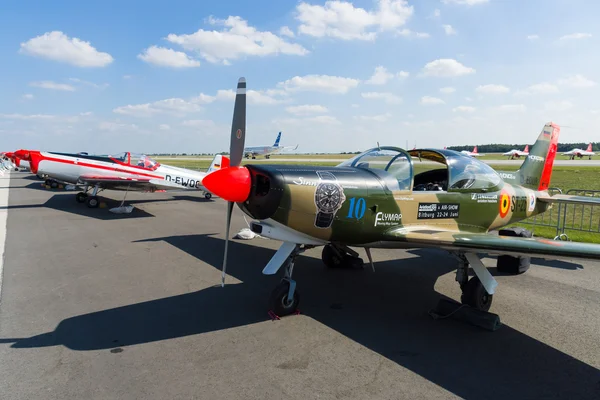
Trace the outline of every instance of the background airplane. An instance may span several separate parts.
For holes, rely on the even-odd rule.
[[[508,152],[501,154],[504,156],[509,156],[510,159],[519,158],[522,156],[527,156],[529,153],[529,145],[526,145],[525,149],[522,151],[515,149],[513,149]]]
[[[29,166],[29,162],[25,160],[23,160],[16,156],[17,155],[13,152],[4,152],[6,153],[2,153],[4,157],[11,161],[14,166],[15,167],[13,167],[15,171],[26,171],[30,169]]]
[[[478,153],[478,151],[477,146],[475,146],[472,152],[470,152],[467,150],[460,151],[462,152],[460,153],[473,157],[478,157],[482,155]]]
[[[127,152],[116,155],[90,155],[65,153],[18,150],[15,155],[30,162],[31,171],[39,176],[46,176],[55,180],[85,188],[83,192],[77,193],[76,200],[81,203],[86,202],[89,208],[96,208],[99,204],[97,194],[103,190],[149,191],[164,190],[200,190],[204,192],[205,198],[210,199],[212,195],[202,184],[203,177],[221,168],[229,166],[229,159],[221,155],[215,156],[207,172],[191,170],[160,164],[147,156]],[[91,196],[87,195],[91,189]]]
[[[244,154],[246,158],[250,158],[255,159],[257,155],[264,155],[268,159],[271,154],[275,154],[287,150],[293,150],[297,149],[298,145],[294,146],[279,146],[280,139],[282,134],[283,133],[279,132],[277,138],[272,146],[262,146],[248,147],[244,148]]]
[[[263,274],[272,275],[283,267],[284,277],[273,291],[270,298],[271,310],[277,315],[288,315],[296,312],[299,298],[292,275],[297,257],[307,249],[323,246],[322,258],[326,267],[362,266],[363,262],[351,247],[363,247],[372,265],[371,248],[415,248],[432,247],[446,250],[456,256],[459,262],[456,277],[462,291],[461,302],[481,311],[487,311],[490,307],[497,282],[480,259],[479,253],[498,254],[498,272],[522,273],[520,257],[600,259],[600,245],[535,238],[525,231],[501,228],[546,211],[555,203],[600,204],[600,198],[564,195],[550,196],[548,192],[561,127],[553,123],[546,123],[520,169],[505,179],[485,163],[451,150],[427,149],[406,150],[389,146],[372,148],[334,167],[299,165],[265,165],[249,164],[241,166],[246,124],[246,80],[240,77],[237,88],[230,142],[230,166],[207,176],[204,182],[207,188],[228,202],[222,278],[222,286],[225,275],[231,217],[235,204],[254,220],[250,225],[252,232],[283,243],[263,269]],[[421,159],[438,163],[437,169],[423,171],[413,167]],[[469,267],[473,268],[474,276],[470,278]],[[489,234],[491,230],[499,230],[498,234]]]
[[[596,154],[592,151],[592,143],[589,143],[589,144],[586,150],[582,150],[578,148],[576,148],[564,153],[562,153],[562,155],[569,156],[572,161],[575,157],[582,158],[587,155],[591,161],[591,157]]]

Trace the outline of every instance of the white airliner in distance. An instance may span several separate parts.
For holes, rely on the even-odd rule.
[[[483,155],[479,153],[478,152],[477,146],[475,146],[472,152],[467,151],[469,150],[464,150],[460,152],[463,154],[465,154],[472,157],[478,157]]]
[[[582,158],[586,156],[591,160],[591,157],[595,155],[595,152],[592,151],[592,143],[589,143],[589,144],[586,150],[581,150],[583,149],[576,148],[564,153],[562,153],[562,155],[567,156],[569,156],[572,161],[576,158],[574,157]]]
[[[522,151],[515,149],[513,149],[508,152],[501,154],[504,156],[509,156],[510,159],[519,158],[522,156],[526,156],[529,155],[529,147],[530,146],[526,145],[525,149]]]
[[[201,190],[204,194],[205,198],[210,199],[212,194],[203,187],[202,181],[205,176],[221,168],[229,167],[229,158],[221,155],[215,156],[207,172],[190,170],[182,168],[160,164],[147,156],[126,152],[115,155],[92,155],[80,153],[74,154],[70,153],[48,152],[21,149],[13,153],[19,158],[29,161],[31,172],[54,180],[52,187],[57,187],[57,181],[81,187],[85,190],[76,194],[76,200],[81,203],[86,202],[89,208],[95,208],[99,206],[98,193],[103,190],[145,191],[152,192],[159,190]],[[91,189],[91,196],[87,195]]]
[[[294,150],[298,148],[298,144],[295,147],[291,146],[283,147],[285,146],[279,146],[281,136],[281,132],[279,132],[274,144],[271,146],[262,146],[248,147],[244,148],[244,154],[245,158],[250,158],[255,159],[257,155],[264,155],[268,160],[271,154],[275,154],[287,150]]]

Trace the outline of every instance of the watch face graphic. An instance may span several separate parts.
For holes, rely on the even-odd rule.
[[[346,198],[344,194],[343,189],[339,184],[336,177],[332,173],[325,171],[317,171],[317,174],[322,181],[317,185],[315,192],[315,203],[317,210],[317,214],[315,220],[315,226],[321,228],[327,228],[331,226],[335,214],[341,207]]]

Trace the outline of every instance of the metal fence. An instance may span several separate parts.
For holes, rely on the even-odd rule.
[[[532,218],[519,222],[522,224],[532,225],[532,231],[535,231],[535,226],[554,228],[556,232],[555,240],[569,240],[568,232],[573,231],[595,233],[600,233],[600,206],[588,204],[574,204],[560,203],[557,207],[553,207],[549,210]],[[570,189],[565,194],[570,195],[596,197],[600,197],[600,191],[595,190],[575,189]],[[549,191],[551,195],[563,193],[559,188],[550,188]]]

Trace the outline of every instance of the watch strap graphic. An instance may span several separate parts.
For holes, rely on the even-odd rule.
[[[315,219],[315,225],[320,228],[327,228],[332,224],[334,215],[333,213],[328,213],[318,212]]]

